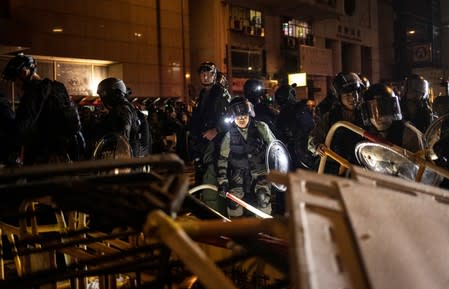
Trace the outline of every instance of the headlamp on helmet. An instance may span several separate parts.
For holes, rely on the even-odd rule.
[[[244,87],[243,88],[245,97],[254,104],[259,102],[261,100],[265,93],[265,89],[264,84],[262,80],[254,79],[249,79],[244,83]]]

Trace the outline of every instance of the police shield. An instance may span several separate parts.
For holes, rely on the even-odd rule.
[[[130,159],[132,156],[132,151],[130,146],[128,142],[122,135],[118,134],[108,134],[101,138],[98,142],[95,148],[93,155],[93,159],[95,160],[108,159],[112,160],[123,159]]]
[[[439,143],[446,139],[449,139],[449,112],[437,118],[430,126],[429,126],[424,135],[424,139],[426,151],[426,157],[429,159],[434,161],[438,159],[445,159],[439,154],[439,150],[437,148]],[[444,146],[447,152],[448,147]]]
[[[419,165],[415,163],[405,155],[393,149],[386,145],[382,144],[363,141],[356,145],[355,150],[356,157],[359,163],[372,171],[395,176],[412,181],[415,181],[419,171]],[[441,177],[436,173],[431,170],[425,169],[421,178],[421,183],[432,185],[438,185],[441,181]]]
[[[289,152],[285,146],[282,142],[278,140],[273,140],[268,147],[266,153],[266,163],[267,171],[269,172],[272,170],[278,171],[282,173],[286,173],[290,170],[291,162],[291,158]],[[286,191],[286,186],[281,184],[273,183],[271,184],[280,191]]]

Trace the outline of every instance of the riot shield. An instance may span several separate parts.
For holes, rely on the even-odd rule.
[[[449,113],[448,113],[438,118],[429,126],[424,135],[424,139],[427,158],[434,161],[441,158],[435,150],[435,146],[439,141],[444,140],[449,138]]]
[[[93,154],[93,160],[108,159],[130,159],[132,156],[132,151],[130,146],[128,142],[122,135],[118,134],[107,134],[98,141]]]
[[[285,145],[279,140],[275,140],[270,143],[266,151],[266,163],[267,171],[269,172],[272,170],[278,171],[282,173],[286,173],[290,170],[291,166],[291,158],[289,153]],[[271,184],[280,191],[286,191],[286,186],[281,184],[273,183]]]
[[[419,165],[415,163],[405,155],[384,144],[369,142],[359,142],[355,148],[355,154],[358,161],[361,165],[373,171],[399,177],[408,180],[415,181],[417,177],[419,169]],[[441,177],[433,171],[429,169],[425,169],[421,178],[421,183],[432,185],[438,185],[441,181]]]
[[[128,142],[122,135],[118,134],[110,134],[106,135],[98,141],[93,154],[93,160],[124,160],[132,158],[132,150]],[[109,173],[116,175],[123,173],[128,173],[132,170],[128,168],[123,168],[121,169],[115,169]]]

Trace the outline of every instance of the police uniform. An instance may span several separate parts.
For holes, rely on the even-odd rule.
[[[267,170],[265,162],[266,149],[271,142],[276,139],[266,123],[250,119],[248,126],[242,129],[233,124],[225,135],[221,144],[220,153],[218,160],[218,183],[220,187],[226,186],[231,193],[259,209],[267,213],[271,213],[271,202],[264,197],[270,196],[271,186],[267,179]],[[228,202],[228,215],[232,217],[243,216],[243,209],[239,206],[232,202]]]
[[[102,121],[102,126],[105,134],[112,134],[116,133],[123,136],[128,141],[131,148],[133,157],[142,157],[148,154],[149,150],[149,126],[145,119],[140,117],[140,112],[131,104],[127,98],[129,91],[122,80],[111,77],[101,81],[98,86],[97,93],[99,94],[104,105],[108,108],[109,112]]]
[[[221,85],[216,83],[210,88],[202,88],[197,106],[193,109],[190,124],[189,147],[190,156],[195,162],[195,174],[197,185],[204,184],[208,184],[217,185],[216,165],[217,157],[217,147],[227,129],[224,119],[225,114],[229,101],[229,92]],[[224,214],[225,208],[224,201],[217,196],[217,192],[210,190],[202,190],[201,197],[204,202],[212,208]],[[203,137],[203,133],[212,128],[216,128],[218,135],[214,139],[210,141]]]

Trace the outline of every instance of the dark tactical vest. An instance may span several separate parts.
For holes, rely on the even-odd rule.
[[[237,169],[258,170],[265,166],[265,156],[267,144],[264,141],[259,131],[255,125],[254,120],[249,122],[247,140],[245,141],[238,128],[234,126],[231,127],[230,132],[230,153],[228,158],[231,171]]]

